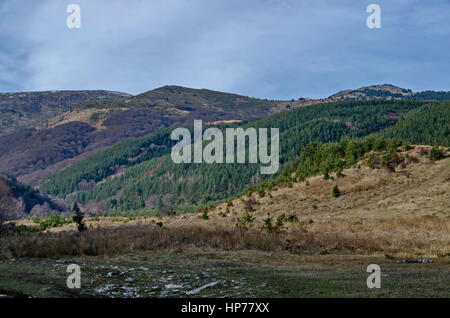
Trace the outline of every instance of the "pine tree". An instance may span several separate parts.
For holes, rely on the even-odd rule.
[[[72,209],[75,214],[74,218],[73,216],[73,221],[76,223],[78,231],[81,232],[85,231],[86,230],[86,226],[84,222],[84,213],[82,213],[77,203],[78,202],[75,202]]]
[[[341,193],[337,185],[335,185],[332,191],[332,193],[333,197],[337,197],[336,198],[340,196],[341,194]]]

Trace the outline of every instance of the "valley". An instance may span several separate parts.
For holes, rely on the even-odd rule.
[[[419,100],[418,93],[382,85],[355,91],[346,91],[316,103],[302,99],[280,108],[280,102],[264,101],[223,93],[169,86],[140,95],[109,99],[90,99],[61,112],[37,125],[0,138],[2,174],[0,178],[0,297],[168,297],[448,297],[450,242],[450,106],[448,101]],[[260,163],[234,163],[217,165],[205,163],[173,163],[170,154],[177,141],[170,138],[173,128],[182,126],[189,135],[193,132],[194,119],[201,119],[208,128],[214,124],[222,134],[229,128],[279,128],[280,168],[276,175],[259,175]],[[368,264],[380,264],[383,289],[369,289],[366,285]],[[66,288],[68,264],[78,264],[82,271],[82,289]],[[73,219],[72,205],[75,201],[81,208],[87,230],[79,233]],[[427,94],[438,99],[441,93]],[[248,144],[240,149],[248,152]]]

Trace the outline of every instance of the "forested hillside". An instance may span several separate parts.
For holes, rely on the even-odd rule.
[[[411,143],[433,145],[450,146],[450,101],[436,103],[426,105],[401,117],[402,118],[398,124],[383,131],[380,135],[390,138],[397,138]]]
[[[50,178],[40,186],[42,190],[50,194],[65,197],[70,194],[69,199],[79,201],[89,210],[96,213],[105,212],[148,211],[168,211],[180,207],[195,206],[205,204],[240,194],[250,185],[255,185],[263,179],[258,173],[259,164],[183,164],[175,165],[168,155],[171,145],[168,129],[135,141],[123,143],[103,153],[81,162]],[[276,127],[280,129],[280,159],[282,164],[296,157],[310,142],[330,142],[337,141],[344,137],[351,138],[359,138],[382,130],[397,123],[398,118],[424,104],[420,102],[408,101],[381,101],[357,101],[326,104],[303,108],[253,121],[237,124],[242,127]]]

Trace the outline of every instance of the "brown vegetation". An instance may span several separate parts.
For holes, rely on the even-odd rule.
[[[31,233],[11,234],[0,237],[0,255],[4,257],[48,257],[94,255],[116,255],[140,251],[175,250],[197,248],[211,248],[221,250],[248,250],[277,251],[286,250],[297,254],[360,253],[388,253],[392,255],[424,255],[434,257],[450,256],[450,217],[424,216],[423,217],[395,219],[394,218],[365,221],[356,221],[346,220],[322,222],[296,222],[287,226],[282,232],[274,232],[253,228],[244,230],[234,227],[218,226],[207,223],[195,225],[169,226],[159,226],[154,224],[124,225],[113,228],[97,228],[81,233],[70,231],[46,233]]]

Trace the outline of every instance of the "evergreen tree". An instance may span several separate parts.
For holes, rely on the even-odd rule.
[[[75,216],[73,217],[73,221],[76,223],[78,231],[81,232],[85,231],[86,230],[86,226],[84,222],[84,213],[82,213],[76,201],[73,206],[72,211],[75,212]]]
[[[340,196],[341,194],[341,193],[337,185],[335,185],[332,191],[332,193],[333,197],[337,197],[336,198]]]

